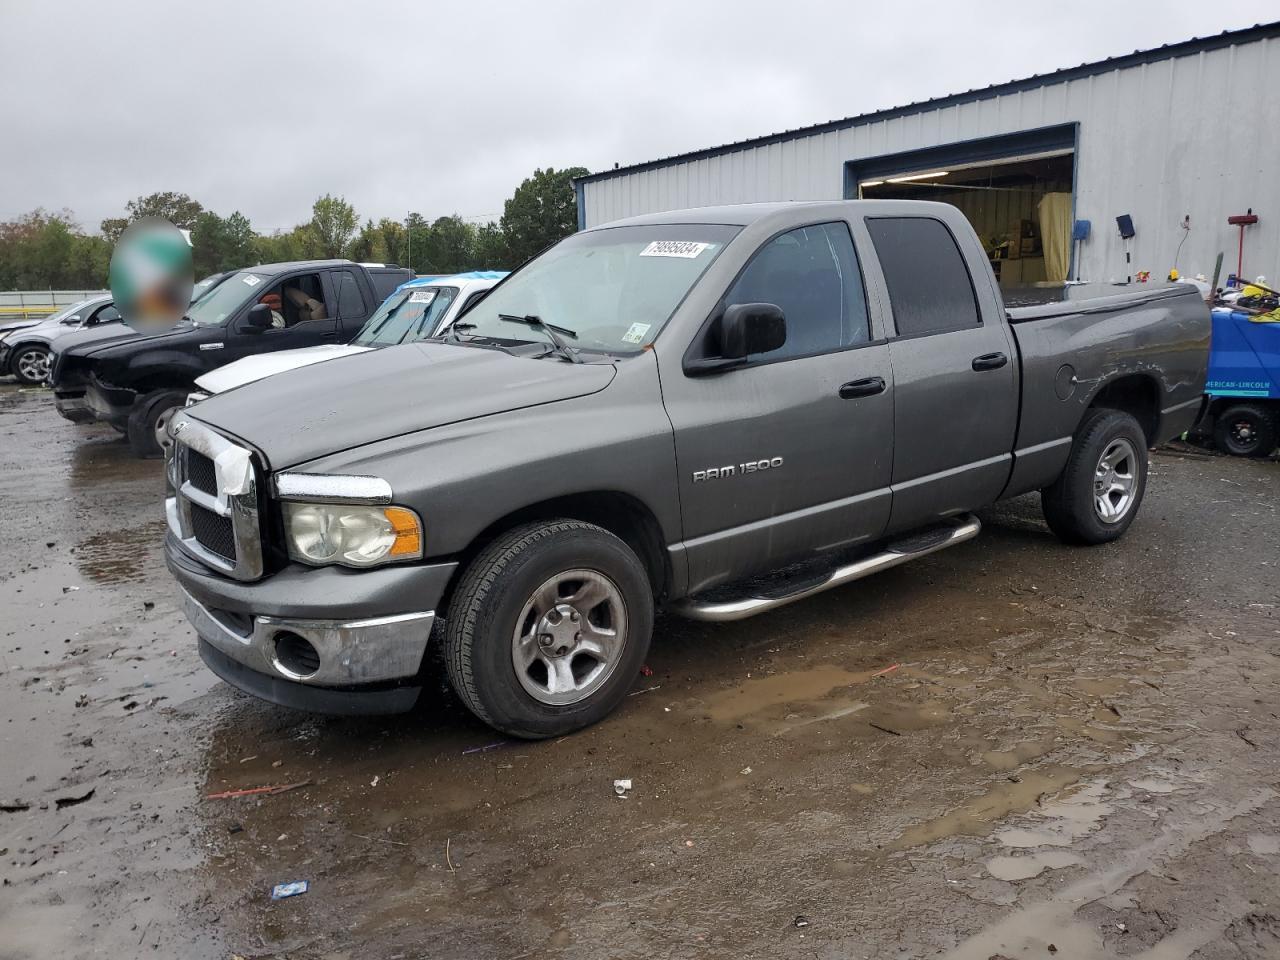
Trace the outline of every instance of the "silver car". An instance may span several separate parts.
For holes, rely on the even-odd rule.
[[[50,368],[51,346],[54,340],[70,332],[91,326],[120,321],[120,315],[114,306],[111,295],[100,295],[79,302],[33,324],[15,324],[0,329],[0,375],[13,375],[22,384],[35,384],[43,382],[48,376]]]

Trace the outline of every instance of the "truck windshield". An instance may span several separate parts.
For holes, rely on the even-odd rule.
[[[608,228],[574,234],[530,262],[463,315],[458,325],[459,332],[509,344],[548,340],[537,327],[520,321],[531,316],[554,328],[570,348],[585,352],[628,354],[637,352],[653,341],[680,302],[741,227],[715,224],[673,224]]]
[[[457,294],[459,288],[447,286],[431,286],[406,289],[393,293],[378,309],[352,341],[356,346],[383,346],[418,340],[432,335]]]
[[[231,277],[190,305],[186,314],[189,319],[199,325],[218,325],[223,323],[231,316],[253,295],[266,289],[269,278],[249,271],[243,271]]]

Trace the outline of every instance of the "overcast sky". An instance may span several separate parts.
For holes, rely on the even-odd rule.
[[[929,2],[880,4],[795,0],[473,3],[229,2],[139,3],[128,0],[0,0],[0,219],[36,208],[71,208],[87,228],[121,212],[127,199],[160,190],[184,191],[224,216],[238,209],[262,232],[307,220],[313,199],[326,191],[347,197],[362,218],[420,213],[496,220],[506,196],[536,167],[581,165],[595,171],[996,83],[1277,18],[1276,0],[1143,0],[1046,4]]]

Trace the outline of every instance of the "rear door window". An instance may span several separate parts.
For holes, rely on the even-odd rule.
[[[336,291],[338,315],[340,319],[350,319],[357,318],[363,320],[369,313],[359,284],[354,274],[349,270],[334,271],[333,278]]]
[[[802,227],[777,236],[760,249],[732,285],[724,301],[725,306],[748,303],[771,303],[781,308],[786,318],[786,342],[778,350],[752,358],[772,360],[816,354],[845,348],[869,340],[869,327],[862,277],[847,225],[841,222]]]
[[[981,321],[971,276],[956,241],[948,228],[939,220],[923,217],[866,218],[866,223],[885,277],[897,335],[903,337],[942,333],[981,326]]]

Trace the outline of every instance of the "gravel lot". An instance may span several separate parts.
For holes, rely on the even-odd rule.
[[[204,669],[161,558],[162,464],[136,461],[110,428],[77,428],[55,416],[49,393],[0,385],[0,946],[0,957],[366,958],[675,957],[1231,958],[1280,956],[1280,463],[1232,460],[1189,450],[1155,453],[1144,511],[1125,540],[1102,549],[1063,548],[1045,529],[1033,497],[984,512],[985,533],[965,546],[736,626],[659,619],[647,674],[615,718],[570,738],[537,744],[505,741],[469,717],[443,686],[413,715],[372,720],[328,719],[287,712],[236,694]],[[279,795],[208,799],[226,790],[306,783]],[[307,879],[306,895],[272,902],[273,884]],[[614,796],[614,778],[632,779],[629,797]]]

